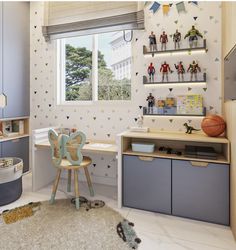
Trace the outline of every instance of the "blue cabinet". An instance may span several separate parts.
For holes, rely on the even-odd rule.
[[[171,160],[167,159],[152,158],[148,157],[131,156],[125,155],[123,158],[123,200],[123,205],[129,207],[137,208],[146,210],[164,213],[171,214]]]
[[[29,137],[24,137],[26,138],[23,138],[7,141],[0,143],[1,147],[1,157],[17,157],[22,159],[23,161],[24,169],[23,167],[23,172],[27,172],[29,169]]]
[[[174,160],[172,162],[172,214],[174,215],[186,217],[220,224],[229,225],[229,165],[225,164],[206,163],[186,161]]]
[[[3,93],[7,98],[7,106],[0,110],[0,118],[11,118],[16,117],[29,116],[29,109],[30,105],[29,101],[30,63],[30,41],[29,30],[30,20],[29,16],[30,12],[29,9],[31,5],[27,2],[0,2],[0,46],[1,50],[0,59],[0,94]]]

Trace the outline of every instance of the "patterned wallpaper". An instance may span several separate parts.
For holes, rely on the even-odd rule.
[[[85,106],[56,106],[56,70],[55,63],[56,47],[54,41],[46,43],[42,35],[43,15],[43,2],[31,2],[31,113],[31,128],[34,129],[57,125],[64,127],[75,127],[83,131],[89,138],[107,140],[115,140],[116,134],[125,130],[130,126],[134,126],[136,117],[142,113],[142,106],[146,106],[146,97],[151,91],[156,98],[166,96],[171,92],[168,86],[149,87],[145,87],[142,82],[148,66],[152,61],[158,71],[161,63],[165,60],[174,68],[173,64],[181,60],[186,67],[193,59],[197,60],[203,71],[207,73],[207,86],[173,86],[171,93],[174,95],[189,94],[202,94],[204,98],[204,104],[207,109],[207,113],[221,114],[222,91],[221,86],[221,7],[220,2],[199,2],[198,6],[185,2],[186,12],[178,13],[174,3],[170,8],[168,15],[163,15],[161,7],[154,15],[149,9],[150,5],[145,6],[145,31],[135,31],[132,43],[132,100],[130,104],[120,103],[116,103],[107,105],[103,103]],[[158,38],[164,29],[169,36],[177,29],[184,35],[191,27],[191,25],[195,25],[202,33],[207,41],[208,52],[204,54],[184,55],[177,55],[149,58],[145,58],[142,53],[143,45],[148,45],[148,37],[151,31],[154,31]],[[175,117],[145,117],[144,121],[144,125],[154,129],[168,131],[172,130],[177,131],[184,131],[183,122],[189,122],[194,126],[200,128],[201,118]],[[94,178],[98,182],[105,179],[108,184],[115,184],[116,176],[116,161],[115,157],[93,155],[94,166],[90,169]]]

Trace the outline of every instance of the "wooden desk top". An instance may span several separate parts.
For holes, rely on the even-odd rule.
[[[83,152],[102,153],[113,154],[118,152],[118,148],[114,141],[93,141],[88,140],[89,143],[86,143],[82,149]],[[38,148],[50,148],[50,144],[48,140],[45,140],[45,141],[35,144],[35,147]],[[101,144],[101,146],[100,147],[93,144]],[[110,146],[107,145],[110,144]],[[107,147],[105,146],[106,144],[107,146]]]

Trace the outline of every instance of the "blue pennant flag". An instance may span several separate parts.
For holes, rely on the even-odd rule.
[[[151,7],[150,10],[154,11],[152,12],[154,13],[160,8],[160,4],[158,2],[154,2]]]

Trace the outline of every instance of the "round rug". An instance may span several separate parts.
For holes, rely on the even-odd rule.
[[[39,209],[31,216],[22,219],[10,224],[5,224],[1,216],[0,229],[1,238],[0,243],[0,249],[13,250],[20,249],[29,250],[46,250],[50,249],[73,250],[128,250],[132,249],[117,235],[117,224],[124,219],[119,213],[106,206],[101,208],[91,209],[87,211],[85,207],[82,207],[78,210],[76,210],[74,205],[67,199],[60,200],[56,200],[55,204],[50,205],[48,201],[42,202]]]

